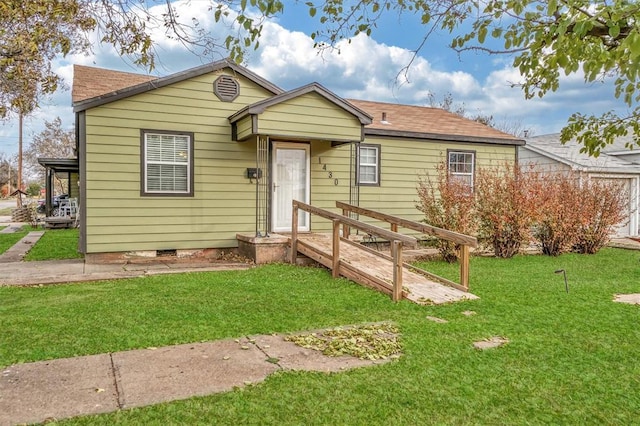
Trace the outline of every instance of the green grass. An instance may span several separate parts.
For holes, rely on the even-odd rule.
[[[260,384],[230,392],[102,415],[69,420],[64,424],[346,424],[363,425],[404,424],[636,424],[640,397],[640,342],[640,307],[611,302],[614,293],[640,292],[640,252],[607,249],[594,256],[564,255],[557,258],[530,256],[511,259],[473,258],[471,265],[471,288],[482,299],[442,306],[418,306],[405,301],[395,304],[386,297],[343,279],[334,280],[322,269],[272,265],[245,271],[159,276],[113,282],[31,288],[0,288],[0,366],[30,361],[264,333],[304,330],[371,321],[395,320],[401,330],[404,354],[397,362],[333,374],[290,372],[277,373]],[[511,342],[503,347],[482,352],[472,348],[472,342],[496,335],[507,337]],[[445,277],[456,274],[458,266],[434,262],[422,266]],[[571,290],[567,295],[561,275],[553,274],[556,269],[566,269]],[[448,319],[448,324],[438,324],[425,319],[429,315]],[[472,316],[461,315],[466,309],[477,312]]]
[[[41,238],[29,251],[23,260],[30,261],[71,259],[82,257],[82,253],[78,253],[78,245],[79,229],[60,229],[58,230],[46,230],[44,234]],[[19,232],[14,233],[0,234],[0,254],[4,252],[33,230],[30,226],[24,225]]]
[[[78,252],[78,245],[79,229],[56,229],[54,230],[46,230],[44,234],[41,238],[26,255],[24,260],[28,261],[49,260],[53,260],[81,258],[82,254]]]
[[[28,234],[27,226],[23,226],[21,230],[17,232],[13,233],[0,234],[0,254],[2,254]]]

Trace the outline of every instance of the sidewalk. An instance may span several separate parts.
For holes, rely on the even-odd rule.
[[[13,365],[5,368],[0,373],[0,426],[56,420],[83,415],[102,413],[233,390],[234,388],[261,382],[269,375],[280,370],[298,370],[328,372],[339,372],[347,369],[384,363],[386,360],[370,361],[347,356],[328,357],[315,350],[303,348],[284,340],[282,335],[260,335],[228,340],[153,348]]]
[[[161,274],[249,269],[252,265],[236,262],[188,262],[184,261],[176,262],[158,260],[142,263],[96,264],[85,263],[84,259],[72,259],[70,260],[19,262],[0,263],[0,286],[8,286],[15,285],[24,286],[29,285],[67,283],[119,279]]]
[[[85,263],[85,259],[76,259],[23,262],[23,257],[37,242],[45,231],[33,231],[0,256],[0,286],[20,286],[106,280],[137,277],[160,274],[230,270],[238,270],[250,268],[249,264],[238,262],[153,258],[133,263],[125,260],[115,263]],[[9,233],[20,229],[24,224],[7,222],[7,218],[0,216],[0,224],[8,226],[0,232]]]

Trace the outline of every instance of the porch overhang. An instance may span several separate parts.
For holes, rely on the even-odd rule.
[[[56,172],[64,172],[79,173],[79,162],[77,158],[64,159],[56,158],[38,158],[38,163],[42,165],[43,167],[54,170]]]
[[[38,158],[37,160],[39,164],[46,168],[45,196],[45,215],[50,217],[52,209],[53,189],[53,177],[55,173],[79,173],[79,162],[78,158],[64,159],[58,158]]]
[[[247,106],[229,117],[229,121],[232,127],[232,139],[236,141],[244,141],[251,140],[260,135],[267,136],[271,139],[277,139],[293,141],[300,140],[316,140],[331,141],[332,145],[364,141],[364,126],[372,122],[371,116],[316,83],[302,87]]]

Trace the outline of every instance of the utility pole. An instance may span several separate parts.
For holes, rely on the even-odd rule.
[[[23,149],[23,115],[21,111],[19,114],[19,140],[18,159],[18,163],[17,190],[22,190],[22,171]],[[22,207],[22,198],[19,194],[17,197],[17,207],[20,208]]]

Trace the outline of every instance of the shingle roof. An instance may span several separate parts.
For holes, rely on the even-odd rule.
[[[106,94],[115,91],[153,80],[159,77],[146,75],[116,71],[99,68],[80,65],[74,65],[74,74],[72,92],[72,102],[74,103]]]
[[[417,106],[357,100],[347,100],[348,103],[373,117],[373,122],[365,127],[365,134],[370,135],[395,136],[429,139],[521,145],[525,142],[514,136],[441,109]],[[74,77],[72,93],[72,100],[76,111],[132,95],[186,78],[223,67],[232,67],[235,71],[240,72],[276,94],[281,94],[282,90],[247,69],[224,60],[161,78],[151,76],[78,65],[74,65]],[[384,112],[387,121],[381,120]],[[145,85],[151,81],[154,81],[152,85]]]
[[[632,132],[624,136],[620,136],[614,139],[613,143],[609,145],[602,149],[602,152],[615,155],[618,154],[624,155],[628,154],[637,153],[640,151],[640,147],[635,142],[634,136]]]
[[[500,131],[480,123],[460,116],[442,109],[418,106],[356,100],[349,100],[349,102],[363,110],[374,118],[373,123],[367,126],[365,130],[365,134],[396,133],[409,133],[442,139],[458,140],[471,138],[471,140],[504,142],[520,145],[524,142],[514,136]]]
[[[610,155],[603,151],[598,157],[593,157],[585,153],[580,152],[582,146],[575,141],[570,141],[565,144],[561,143],[559,133],[551,134],[527,138],[525,149],[529,149],[540,154],[564,163],[575,168],[585,171],[593,171],[615,173],[640,173],[640,167],[630,162],[616,156]]]
[[[77,92],[74,86],[78,85],[77,98],[73,96],[74,112],[82,111],[97,106],[166,86],[205,74],[228,68],[234,72],[247,78],[260,86],[275,95],[282,93],[282,89],[249,70],[227,59],[223,59],[163,77],[155,77],[137,74],[126,73],[102,69],[80,69],[78,75],[74,75],[73,92]],[[107,84],[99,82],[103,79]]]

